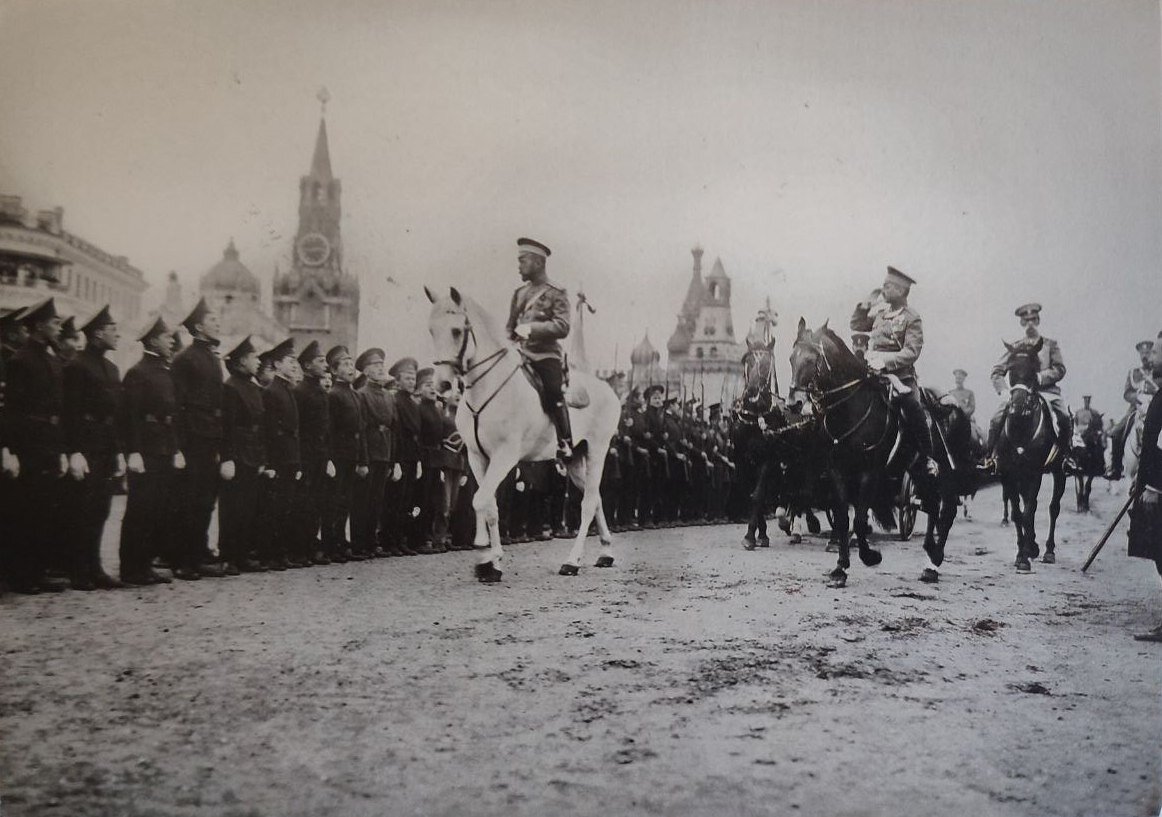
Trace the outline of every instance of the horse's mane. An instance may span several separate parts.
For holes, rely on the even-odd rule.
[[[504,346],[509,342],[502,329],[490,313],[471,297],[460,292],[460,305],[478,336],[485,335],[495,342],[496,346]]]
[[[825,324],[819,331],[820,335],[829,341],[839,355],[839,361],[832,360],[833,365],[837,363],[856,372],[862,371],[867,368],[866,364],[855,355],[837,333]]]

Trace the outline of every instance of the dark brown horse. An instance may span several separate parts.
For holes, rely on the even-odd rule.
[[[1036,391],[1041,363],[1039,355],[1043,342],[1040,338],[1036,343],[1004,344],[1010,353],[1007,374],[1009,385],[1009,401],[996,445],[997,469],[1012,506],[1011,514],[1017,534],[1017,554],[1015,562],[1018,573],[1031,573],[1031,561],[1041,553],[1036,539],[1035,518],[1043,474],[1053,475],[1053,491],[1049,507],[1050,525],[1042,562],[1055,563],[1055,529],[1066,484],[1062,451],[1056,440],[1051,411]]]
[[[885,383],[825,324],[813,333],[800,318],[797,338],[791,354],[792,378],[791,399],[805,395],[820,416],[819,431],[827,451],[824,465],[835,489],[832,516],[839,545],[838,564],[830,575],[833,586],[844,586],[850,561],[850,543],[847,530],[849,508],[854,507],[854,531],[861,561],[870,567],[879,564],[883,555],[868,544],[869,510],[883,529],[894,529],[895,499],[905,472],[917,470],[918,449],[903,429],[899,409],[892,404]],[[959,493],[971,489],[970,479],[961,476],[971,469],[965,454],[972,432],[966,417],[958,408],[948,407],[936,438],[936,456],[944,460],[941,477],[916,480],[922,503],[929,517],[924,547],[929,560],[920,577],[922,581],[937,582],[948,534],[955,519]]]

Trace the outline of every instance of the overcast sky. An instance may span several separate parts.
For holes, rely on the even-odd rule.
[[[950,386],[952,367],[964,366],[984,405],[993,404],[985,373],[1019,329],[1012,309],[1028,300],[1044,303],[1043,331],[1061,342],[1068,373],[1062,387],[1072,403],[1091,390],[1098,409],[1121,411],[1121,381],[1136,359],[1133,344],[1162,330],[1162,53],[1158,0],[974,0],[663,2],[332,2],[0,0],[0,191],[22,195],[31,209],[63,205],[66,228],[141,267],[155,286],[176,269],[190,292],[233,236],[245,263],[266,282],[276,263],[289,266],[300,176],[307,171],[319,118],[318,87],[331,91],[327,115],[333,168],[342,181],[344,258],[363,286],[361,342],[430,359],[422,285],[456,285],[500,312],[517,284],[514,239],[529,234],[554,248],[549,274],[572,292],[582,285],[599,312],[586,325],[591,360],[623,363],[645,330],[663,351],[689,279],[692,245],[704,246],[706,271],[719,255],[734,283],[734,320],[740,337],[768,294],[781,315],[779,354],[782,382],[797,316],[845,328],[853,304],[881,281],[885,265],[895,264],[919,280],[911,301],[925,319],[927,342],[918,367],[923,380]]]

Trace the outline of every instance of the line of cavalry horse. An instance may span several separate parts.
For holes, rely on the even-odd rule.
[[[832,528],[829,549],[838,553],[836,566],[828,575],[828,586],[845,587],[853,540],[863,565],[878,566],[883,555],[869,543],[870,515],[882,529],[909,539],[921,509],[927,517],[921,582],[938,583],[949,533],[963,501],[974,496],[984,479],[977,465],[983,454],[968,417],[954,402],[926,389],[921,397],[931,422],[935,458],[941,467],[935,477],[917,467],[918,449],[907,433],[892,394],[896,385],[870,369],[826,323],[812,331],[801,317],[790,357],[792,380],[787,401],[780,399],[773,371],[773,346],[754,351],[748,361],[745,392],[734,410],[732,431],[740,480],[754,486],[744,547],[769,546],[766,523],[767,510],[777,506],[780,527],[798,540],[791,526],[800,516],[813,534],[821,529],[812,509],[823,509]],[[453,287],[442,297],[424,288],[432,305],[429,321],[438,380],[461,383],[464,395],[456,419],[478,487],[473,502],[476,519],[476,579],[487,584],[501,581],[503,556],[495,491],[517,462],[554,459],[556,432],[543,409],[525,358],[489,313]],[[1056,524],[1066,483],[1063,453],[1048,405],[1036,393],[1039,345],[1010,346],[1009,399],[996,450],[997,472],[1002,485],[1007,521],[1010,511],[1017,538],[1016,571],[1028,574],[1033,559],[1054,563]],[[596,568],[614,565],[613,539],[601,507],[600,487],[607,449],[617,430],[622,406],[610,385],[577,365],[572,366],[567,390],[576,454],[566,467],[569,479],[582,493],[579,531],[559,574],[578,574],[591,523],[601,542]],[[1105,471],[1100,419],[1091,427],[1079,429],[1068,443],[1082,469],[1077,478],[1078,511],[1087,510],[1092,479]],[[1041,550],[1034,523],[1043,476],[1052,477],[1048,535]],[[1132,445],[1127,446],[1127,474],[1132,481],[1136,461]],[[584,361],[583,339],[576,335],[573,361]]]

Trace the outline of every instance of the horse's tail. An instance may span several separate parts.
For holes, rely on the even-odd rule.
[[[877,525],[884,531],[893,531],[896,527],[896,497],[891,485],[891,480],[881,479],[879,483],[879,489],[870,509]]]

